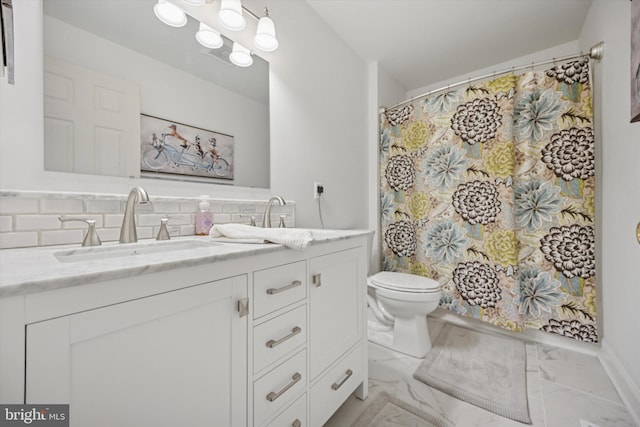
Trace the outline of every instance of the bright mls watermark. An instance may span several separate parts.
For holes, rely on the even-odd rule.
[[[19,426],[58,427],[69,427],[69,404],[64,404],[40,405],[28,404],[24,405],[16,404],[10,404],[8,405],[0,404],[0,427]]]

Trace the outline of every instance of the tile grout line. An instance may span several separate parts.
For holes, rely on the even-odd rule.
[[[547,416],[546,411],[544,394],[544,390],[542,386],[541,370],[540,363],[540,356],[538,350],[538,345],[536,342],[535,346],[535,350],[537,363],[537,372],[540,394],[541,404],[542,408],[543,418],[544,427],[548,427]]]
[[[621,402],[616,402],[595,394],[582,390],[554,381],[545,379],[541,379],[543,381],[555,384],[567,390],[570,390],[577,393],[595,398],[604,402],[609,403],[616,406],[621,408],[628,412],[628,410],[625,404]]]

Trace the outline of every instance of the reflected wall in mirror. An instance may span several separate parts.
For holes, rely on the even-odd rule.
[[[195,38],[199,22],[191,17],[185,27],[173,28],[161,23],[153,13],[154,0],[50,0],[44,2],[44,15],[45,169],[66,172],[132,177],[140,177],[140,114],[154,116],[234,136],[234,186],[269,188],[269,70],[267,62],[255,55],[253,65],[247,68],[234,67],[227,59],[233,43],[227,38],[223,47],[214,50],[202,47]],[[230,182],[213,178],[192,179],[224,184]],[[164,177],[158,174],[144,172],[143,177]]]

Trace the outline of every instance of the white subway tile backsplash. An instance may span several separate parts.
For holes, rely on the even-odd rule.
[[[222,212],[225,213],[238,213],[240,212],[240,208],[239,205],[235,204],[223,204],[222,207]]]
[[[185,213],[195,213],[198,207],[198,201],[196,200],[191,200],[193,201],[184,202],[180,202],[180,212]]]
[[[82,200],[78,199],[42,199],[40,203],[40,213],[59,214],[81,214],[83,211],[83,205]]]
[[[100,238],[103,242],[116,241],[118,241],[120,236],[120,228],[106,228],[102,229],[96,230]]]
[[[2,233],[0,240],[0,249],[15,248],[38,246],[38,233],[34,231],[29,232],[14,232]]]
[[[257,212],[256,205],[254,204],[244,204],[239,206],[240,208],[239,212],[249,214],[254,214]]]
[[[180,203],[176,202],[153,201],[153,208],[155,213],[166,214],[174,214],[179,212],[179,204]]]
[[[41,245],[45,246],[49,245],[70,244],[77,244],[80,246],[84,237],[84,234],[82,230],[58,230],[54,231],[43,231],[41,234]]]
[[[213,223],[216,224],[231,223],[232,221],[233,223],[231,214],[225,214],[219,213],[213,215]]]
[[[179,214],[175,215],[170,215],[169,221],[169,225],[194,225],[194,223],[195,219],[193,214]]]
[[[13,248],[43,245],[72,244],[80,245],[87,226],[80,222],[59,223],[58,216],[91,219],[96,221],[97,232],[103,242],[118,241],[127,195],[86,194],[46,192],[26,192],[0,190],[0,248]],[[155,238],[158,232],[161,218],[170,217],[169,230],[172,237],[194,235],[194,220],[199,201],[199,197],[155,197],[151,196],[151,204],[135,204],[138,239],[148,239]],[[266,201],[209,199],[214,224],[235,223],[248,224],[251,216],[255,216],[257,225],[261,224]],[[272,205],[272,224],[277,227],[280,215],[286,215],[285,221],[288,228],[295,225],[295,207],[292,201],[285,206]]]
[[[137,235],[138,239],[147,239],[154,238],[157,236],[153,234],[153,228],[151,227],[138,227],[137,230]]]
[[[192,235],[195,233],[195,226],[194,224],[190,224],[188,225],[183,225],[179,226],[180,234],[181,236]]]
[[[161,221],[160,220],[165,217],[164,215],[156,214],[141,214],[143,215],[138,215],[138,217],[136,223],[138,227],[143,226],[159,226]]]
[[[104,215],[104,227],[121,227],[123,220],[124,215],[122,214],[106,214],[108,215]]]
[[[12,231],[13,218],[10,216],[0,216],[0,232],[8,232]]]
[[[122,212],[122,208],[123,202],[116,200],[85,200],[86,213],[97,213],[101,214],[118,213]]]
[[[0,199],[0,214],[34,214],[39,212],[39,200],[32,198],[8,197],[4,197]]]
[[[40,230],[61,229],[61,224],[57,215],[17,215],[15,219],[15,231]]]
[[[153,213],[154,211],[154,206],[153,202],[149,203],[136,203],[135,206],[135,212],[138,214],[149,213]]]

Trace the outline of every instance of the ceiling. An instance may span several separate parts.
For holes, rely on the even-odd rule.
[[[407,90],[416,89],[565,43],[577,40],[592,0],[307,0],[307,2],[350,47],[367,62],[376,61]]]

